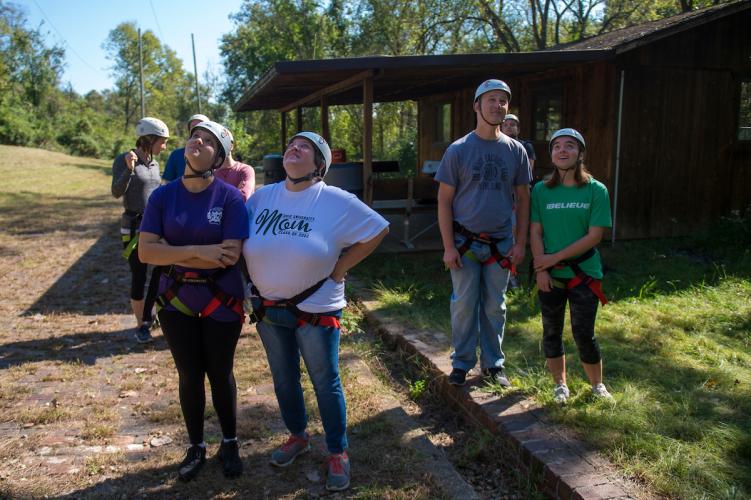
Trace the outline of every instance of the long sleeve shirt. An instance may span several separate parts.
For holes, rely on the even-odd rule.
[[[125,162],[125,152],[116,157],[112,166],[112,184],[111,188],[112,194],[115,198],[123,197],[123,204],[125,211],[122,218],[121,227],[125,229],[130,229],[132,220],[143,212],[151,194],[160,184],[159,164],[153,160],[147,165],[139,158],[132,173]]]

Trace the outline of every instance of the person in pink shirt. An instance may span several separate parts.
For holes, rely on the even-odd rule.
[[[241,193],[246,202],[255,189],[255,173],[253,167],[233,159],[230,151],[225,160],[219,169],[215,170],[214,175],[218,178],[231,185],[236,187]],[[234,139],[230,131],[231,149],[234,150]]]

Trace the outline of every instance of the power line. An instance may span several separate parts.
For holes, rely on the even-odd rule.
[[[89,68],[94,71],[100,71],[95,68],[90,64],[68,43],[66,39],[62,34],[56,27],[36,0],[33,0],[35,4],[41,13],[44,18],[50,25],[62,40],[64,45],[85,64]]]
[[[166,43],[165,39],[162,32],[154,6],[152,0],[149,0],[152,12],[153,13],[157,28],[159,32],[159,34],[163,44]]]

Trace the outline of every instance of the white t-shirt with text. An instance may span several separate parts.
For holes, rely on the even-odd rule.
[[[389,224],[384,218],[347,191],[328,185],[321,181],[300,192],[289,191],[284,182],[264,186],[251,196],[246,205],[249,217],[250,235],[243,245],[243,252],[251,281],[264,298],[272,300],[288,299],[293,297],[331,274],[343,249],[357,243],[367,242],[379,234]],[[300,310],[311,313],[322,313],[345,308],[344,284],[328,279],[318,291],[297,306]]]

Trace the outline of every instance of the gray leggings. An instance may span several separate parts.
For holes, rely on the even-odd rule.
[[[538,291],[541,307],[543,330],[543,347],[546,358],[557,358],[564,355],[564,347],[562,339],[566,302],[569,303],[572,332],[582,362],[592,364],[600,362],[601,358],[600,348],[595,337],[594,328],[599,299],[586,285],[582,284],[571,289],[555,287],[549,292]],[[565,284],[568,280],[557,279]]]

